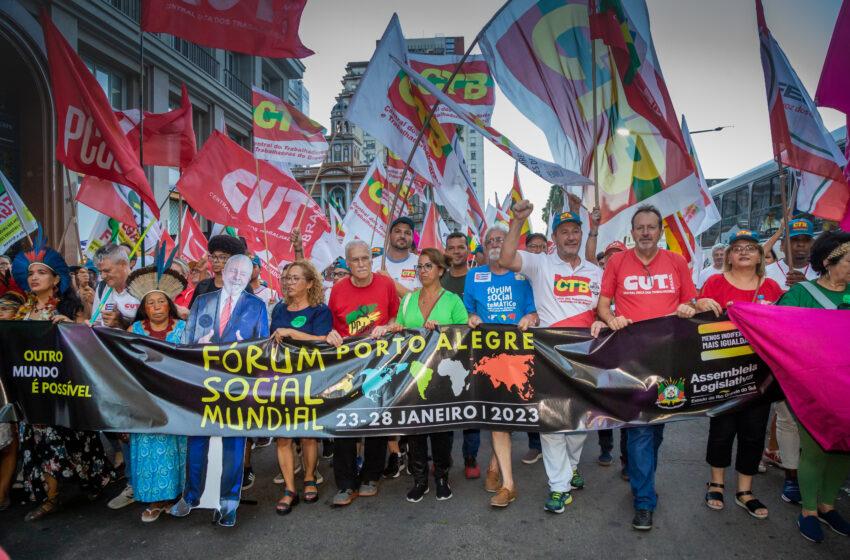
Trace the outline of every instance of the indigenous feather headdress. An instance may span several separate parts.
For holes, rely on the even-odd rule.
[[[61,254],[46,245],[46,241],[42,230],[39,226],[36,238],[33,243],[33,248],[28,251],[22,251],[17,254],[12,264],[12,274],[18,286],[25,290],[30,291],[28,280],[29,268],[36,264],[44,265],[60,278],[59,292],[64,293],[70,285],[71,280],[69,268]]]
[[[131,295],[140,301],[148,294],[152,292],[162,292],[172,301],[186,288],[187,282],[184,276],[170,268],[178,248],[175,247],[167,258],[165,254],[166,249],[164,244],[160,244],[155,253],[155,265],[141,268],[131,273],[127,280],[127,289]]]

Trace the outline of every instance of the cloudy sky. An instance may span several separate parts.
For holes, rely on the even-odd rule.
[[[735,127],[721,132],[695,135],[694,140],[705,175],[710,178],[728,178],[772,158],[769,124],[756,28],[754,0],[647,0],[656,50],[676,110],[686,115],[691,130],[731,124]],[[368,60],[393,11],[397,12],[407,38],[461,34],[469,43],[502,4],[499,0],[312,0],[307,3],[301,26],[301,38],[316,54],[304,60],[306,65],[305,82],[311,94],[311,117],[328,126],[330,110],[339,91],[346,61]],[[763,0],[769,26],[808,90],[813,96],[841,0]],[[544,135],[499,92],[492,124],[527,152],[552,160]],[[510,187],[514,161],[485,141],[485,182],[488,199],[496,192],[501,199]],[[521,167],[521,179],[526,195],[541,209],[548,194],[548,185]],[[826,126],[831,130],[844,124],[842,114],[826,109],[821,111]],[[535,230],[544,230],[539,213],[535,211]]]

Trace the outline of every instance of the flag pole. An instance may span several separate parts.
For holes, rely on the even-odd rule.
[[[264,210],[263,192],[258,192],[259,201],[262,223],[263,221],[263,231],[265,251],[269,265],[273,265],[272,255],[269,248],[267,233],[267,228]],[[259,159],[254,156],[256,177],[255,191],[259,191],[260,182]],[[250,198],[246,203],[247,205],[250,201]],[[293,246],[293,254],[294,252],[294,244]],[[262,270],[262,263],[261,268]]]
[[[324,164],[327,159],[327,157],[321,161],[308,191],[308,195],[311,199],[312,197],[321,172],[324,167]],[[328,146],[328,156],[332,158],[332,151],[333,143],[336,137],[338,130],[335,128],[332,133]],[[302,212],[295,227],[300,229],[303,218],[306,212]]]
[[[73,190],[70,178],[70,174],[68,168],[63,166],[65,182],[65,186],[70,196],[69,200],[71,207],[71,217],[64,229],[63,233],[57,246],[57,249],[61,247],[64,243],[67,235],[73,225],[76,232],[76,245],[75,254],[78,259],[78,262],[82,262],[82,254],[80,246],[80,241],[78,221],[76,210],[76,199]]]
[[[140,18],[139,29],[139,76],[140,74],[138,99],[139,107],[139,158],[140,166],[144,172],[143,150],[144,128],[144,98],[145,80],[144,57],[144,32],[141,26],[141,20]],[[139,230],[146,232],[145,225],[145,204],[143,200],[140,203],[140,217]],[[142,249],[141,258],[141,266],[145,267],[145,253]]]
[[[784,245],[783,249],[785,253],[785,260],[790,272],[792,268],[791,252],[790,235],[789,237],[790,229],[788,217],[792,208],[789,207],[789,204],[793,204],[793,199],[789,201],[786,192],[787,173],[780,160],[777,156],[776,161],[779,170],[781,203],[783,208],[783,213]]]
[[[597,94],[597,71],[596,48],[596,40],[591,36],[592,80],[592,91],[593,133],[595,138],[593,154],[592,155],[594,179],[594,199],[595,207],[599,209],[600,197],[598,181],[598,155],[599,145],[598,141],[600,137],[598,127]],[[596,0],[591,0],[589,7],[590,7],[591,15],[595,15],[596,11]]]
[[[407,159],[398,185],[403,185],[407,175],[412,160],[428,126],[436,111],[440,104],[438,100],[435,100],[418,133]],[[449,87],[465,62],[471,53],[472,49],[476,46],[482,33],[487,27],[486,25],[475,37],[455,67],[451,75],[443,85],[441,91],[445,92]],[[385,236],[384,245],[381,259],[381,269],[385,268],[386,252],[390,236],[388,231]],[[395,212],[395,208],[398,201],[401,186],[395,192],[393,196],[393,200],[390,206],[389,216],[393,216]],[[501,12],[507,4],[505,4],[493,18]],[[377,228],[377,221],[374,227]]]

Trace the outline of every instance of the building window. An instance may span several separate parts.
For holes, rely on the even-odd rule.
[[[333,147],[333,156],[332,161],[337,162],[341,161],[341,146],[337,144],[336,143]]]
[[[84,62],[103,89],[113,109],[121,110],[127,107],[127,103],[126,80],[122,74],[109,67],[93,61],[87,58],[83,58]]]
[[[472,160],[476,160],[477,158],[477,152],[473,151],[471,151],[470,154],[470,159]]]
[[[343,216],[347,210],[345,187],[341,185],[334,185],[328,193],[328,199],[331,205],[338,209]]]

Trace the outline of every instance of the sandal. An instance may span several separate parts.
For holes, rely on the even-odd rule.
[[[725,484],[710,482],[706,484],[709,490],[705,496],[705,503],[711,510],[719,511],[724,509],[724,493],[710,490],[712,488],[716,488],[725,489]],[[716,501],[722,504],[719,506],[710,504],[709,501]]]
[[[148,506],[143,512],[141,516],[141,522],[148,523],[156,521],[160,516],[166,509],[165,507],[160,507]]]
[[[745,509],[754,518],[762,520],[768,518],[768,513],[758,514],[757,511],[761,509],[767,510],[767,507],[757,499],[753,497],[749,500],[745,501],[739,499],[744,496],[753,496],[753,495],[752,491],[744,491],[742,492],[737,492],[735,500],[736,504]]]
[[[30,522],[39,520],[46,516],[58,511],[60,507],[57,495],[46,500],[35,509],[29,512],[25,517],[25,522]]]
[[[277,514],[282,515],[286,515],[291,513],[293,507],[297,505],[300,502],[298,494],[285,489],[283,493],[283,497],[277,502],[276,509]],[[288,502],[283,500],[288,497],[292,499]]]
[[[319,498],[317,482],[312,480],[310,481],[304,480],[304,503],[313,503],[318,502]],[[308,487],[313,488],[308,490]]]

